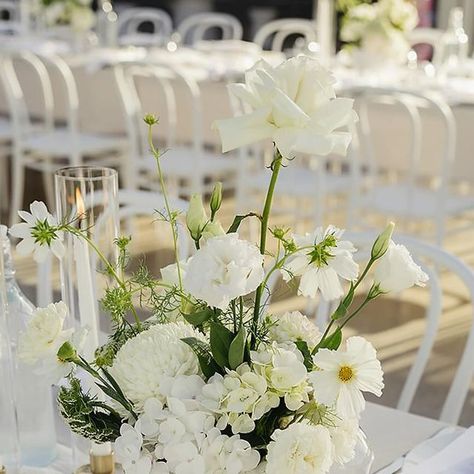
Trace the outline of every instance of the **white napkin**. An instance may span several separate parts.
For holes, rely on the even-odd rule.
[[[472,474],[474,471],[474,427],[471,427],[455,440],[436,454],[417,466],[404,472],[408,474]]]

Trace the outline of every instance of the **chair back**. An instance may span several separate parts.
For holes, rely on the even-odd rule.
[[[178,26],[177,31],[182,44],[188,44],[192,45],[198,42],[205,39],[210,30],[219,29],[222,34],[222,39],[227,40],[241,40],[243,36],[243,27],[239,20],[235,17],[229,14],[212,12],[205,12],[192,15],[183,20]]]
[[[19,21],[18,1],[10,0],[0,0],[0,23],[6,22],[10,22]]]
[[[273,51],[283,51],[287,38],[296,35],[304,38],[306,45],[317,40],[317,35],[316,26],[314,22],[310,20],[298,18],[285,18],[269,22],[262,26],[256,33],[253,41],[263,49],[269,49]]]
[[[438,64],[441,52],[440,50],[442,46],[442,38],[444,31],[440,29],[434,28],[430,28],[420,27],[415,29],[408,33],[408,40],[411,47],[418,46],[427,45],[432,48],[432,61],[434,64]]]
[[[120,43],[125,44],[162,45],[168,40],[171,35],[173,29],[171,17],[163,10],[156,8],[133,7],[126,9],[120,13],[118,21],[118,30]],[[149,24],[152,28],[152,32],[145,32],[142,28]]]

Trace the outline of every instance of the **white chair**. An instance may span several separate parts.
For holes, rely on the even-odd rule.
[[[345,92],[355,96],[360,119],[359,126],[361,151],[367,160],[368,186],[357,204],[355,220],[362,224],[375,215],[391,216],[403,225],[405,233],[411,233],[415,229],[441,245],[446,235],[472,227],[472,224],[448,225],[448,219],[459,217],[474,209],[474,199],[471,195],[459,193],[451,177],[451,169],[454,163],[456,148],[456,123],[451,109],[440,97],[388,89],[364,88]],[[402,114],[409,125],[408,135],[402,138],[409,138],[409,147],[408,160],[404,160],[402,154],[396,162],[381,161],[381,156],[374,152],[375,129],[384,134],[383,139],[385,147],[394,137],[390,135],[392,122],[381,122],[381,112],[388,118],[391,110]],[[422,111],[429,111],[439,122],[443,140],[438,161],[436,156],[432,156],[433,164],[420,163],[423,140]],[[423,223],[429,223],[434,227],[434,231],[418,228]],[[401,146],[397,138],[392,146]],[[375,113],[380,106],[384,107],[383,111]]]
[[[155,81],[158,93],[162,97],[163,103],[160,116],[160,124],[157,128],[165,139],[160,148],[167,150],[161,162],[164,175],[175,196],[189,196],[193,193],[211,192],[214,181],[220,180],[228,183],[227,189],[235,186],[235,178],[238,168],[238,160],[230,156],[224,157],[205,148],[202,129],[202,105],[199,85],[186,70],[171,69],[161,66],[137,66],[115,67],[115,75],[120,92],[127,122],[130,141],[133,147],[132,155],[133,170],[130,170],[135,188],[157,189],[158,184],[155,161],[150,152],[146,137],[147,128],[143,122],[143,117],[149,110],[144,110],[139,92],[139,80]],[[190,135],[184,142],[176,140],[176,131],[179,124],[185,121],[191,121]],[[186,117],[179,109],[177,100],[190,102],[192,117]]]
[[[147,217],[158,218],[157,212],[161,212],[165,207],[163,195],[157,192],[133,190],[119,189],[117,195],[118,206],[119,206],[117,217],[121,224],[125,226],[125,233],[133,236],[134,230],[131,226],[133,225],[133,218],[140,217]],[[53,301],[52,268],[52,259],[50,255],[43,263],[39,264],[37,268],[38,274],[36,296],[36,305],[43,308]],[[189,256],[189,252],[191,247],[186,229],[182,225],[178,225],[178,247],[180,260],[186,260]],[[170,198],[170,207],[174,210],[186,212],[188,206],[188,202],[178,199]],[[153,226],[158,243],[163,240],[162,228],[158,229],[157,226]],[[100,234],[104,221],[100,221],[96,223],[95,232]],[[95,193],[94,200],[100,200],[99,193]]]
[[[135,7],[126,9],[119,14],[118,23],[119,43],[123,45],[148,46],[162,46],[170,37],[173,29],[171,17],[163,10],[156,8],[151,8]],[[147,25],[151,26],[153,32],[146,32],[142,29]]]
[[[210,30],[219,29],[222,33],[222,39],[227,40],[241,40],[243,36],[243,29],[239,20],[235,17],[231,15],[223,13],[207,12],[192,15],[183,20],[178,26],[177,31],[181,43],[193,45],[199,41],[206,39],[206,35]]]
[[[317,41],[317,34],[315,22],[310,20],[297,18],[285,18],[272,21],[262,26],[256,33],[253,41],[263,49],[269,49],[273,51],[282,51],[286,47],[285,42],[290,36],[296,36],[303,37],[307,47],[309,43]]]
[[[441,287],[440,278],[441,271],[454,275],[463,282],[469,293],[471,308],[473,319],[464,351],[439,417],[441,421],[452,424],[457,424],[465,401],[468,394],[474,371],[474,272],[458,258],[438,247],[411,237],[396,235],[395,241],[406,246],[417,262],[430,277],[428,284],[429,298],[429,303],[426,309],[426,325],[420,346],[418,350],[403,387],[397,406],[401,410],[409,412],[432,351],[438,332],[442,310],[443,292]],[[366,260],[370,253],[370,248],[377,234],[373,233],[347,233],[344,237],[353,242],[356,247],[360,249],[359,259]]]
[[[435,28],[428,28],[420,27],[415,29],[408,33],[408,41],[412,47],[416,46],[429,45],[432,49],[432,62],[437,65],[440,54],[440,49],[442,49],[442,42],[441,42],[444,30]]]
[[[10,113],[14,127],[13,168],[11,214],[11,222],[15,221],[17,212],[22,206],[25,170],[28,168],[40,171],[45,181],[45,189],[49,205],[53,202],[51,178],[54,171],[61,166],[78,166],[84,164],[96,164],[114,166],[122,166],[127,155],[128,143],[127,138],[102,134],[84,133],[80,131],[79,120],[79,95],[72,71],[63,59],[53,55],[41,57],[24,52],[13,54],[3,58],[2,71],[8,93]],[[31,123],[21,84],[15,66],[17,60],[26,63],[38,78],[43,101],[43,115],[38,123]],[[54,112],[53,85],[46,65],[54,71],[61,81],[67,106],[66,124],[59,126],[54,125]],[[123,177],[126,181],[127,173],[123,173]]]

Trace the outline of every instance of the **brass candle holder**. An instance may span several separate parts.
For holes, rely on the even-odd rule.
[[[89,456],[90,463],[82,466],[76,470],[75,474],[118,474],[122,472],[120,465],[115,463],[115,460],[113,451],[110,451],[110,453],[99,454],[95,453],[91,449]],[[0,474],[2,474],[1,470]]]

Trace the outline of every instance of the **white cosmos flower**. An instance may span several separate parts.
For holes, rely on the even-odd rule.
[[[338,415],[342,418],[357,418],[365,407],[365,401],[362,392],[369,392],[381,397],[383,386],[383,373],[381,365],[376,356],[376,351],[370,342],[361,337],[352,337],[347,340],[346,349],[334,351],[321,348],[313,358],[314,365],[318,368],[307,376],[313,385],[315,397],[319,403],[335,407]]]
[[[180,375],[194,375],[200,373],[198,360],[192,349],[180,339],[187,337],[194,337],[202,340],[201,334],[189,325],[182,322],[159,324],[151,327],[129,340],[121,347],[116,356],[110,372],[122,389],[127,398],[133,403],[138,411],[142,411],[145,401],[150,398],[156,398],[163,402],[165,399],[163,383],[168,387],[167,377],[176,377]]]
[[[385,14],[393,25],[403,31],[411,31],[417,26],[419,19],[418,11],[412,0],[381,0],[379,3],[379,8],[383,14]]]
[[[318,328],[304,315],[297,311],[287,312],[282,315],[270,315],[266,317],[269,324],[268,337],[269,335],[270,340],[279,343],[286,343],[299,341],[303,341],[307,343],[309,349],[311,350],[321,341],[321,334]]]
[[[34,254],[34,258],[37,262],[41,262],[45,260],[50,250],[59,258],[64,255],[65,249],[62,240],[62,231],[57,230],[57,221],[49,212],[46,206],[43,202],[35,201],[30,205],[30,212],[22,211],[17,212],[25,222],[13,225],[10,229],[10,235],[22,239],[18,244],[16,249],[20,255]]]
[[[391,241],[387,250],[383,256],[377,263],[374,275],[374,282],[379,285],[380,290],[386,293],[391,292],[399,292],[415,285],[422,286],[428,281],[429,277],[413,260],[409,252],[405,246],[397,244]]]
[[[350,281],[356,280],[358,273],[358,265],[353,259],[353,254],[356,250],[352,243],[348,241],[341,240],[344,231],[330,225],[324,232],[321,226],[312,234],[308,233],[302,236],[294,235],[294,241],[298,248],[305,248],[289,258],[282,271],[284,280],[288,281],[297,276],[301,276],[298,293],[304,296],[314,298],[319,289],[324,300],[333,300],[341,297],[344,293],[341,283],[340,278]]]
[[[284,157],[289,158],[298,153],[307,153],[317,155],[326,155],[333,152],[345,154],[351,139],[351,133],[337,130],[354,122],[358,118],[353,109],[353,99],[335,98],[334,85],[336,81],[332,75],[314,59],[302,55],[288,60],[274,68],[262,60],[245,74],[245,84],[233,84],[229,86],[231,93],[241,100],[252,109],[251,113],[233,118],[215,121],[215,125],[219,132],[224,152],[265,139],[271,139]]]
[[[240,296],[247,295],[256,289],[263,279],[264,275],[263,264],[263,257],[256,246],[244,240],[240,240],[235,232],[209,239],[203,247],[189,260],[186,273],[183,282],[184,289],[197,299],[205,301],[209,306],[216,307],[223,310],[227,309],[230,301]]]
[[[272,436],[272,440],[268,446],[266,474],[323,474],[328,472],[333,462],[333,449],[330,434],[327,428],[321,425],[314,425],[304,422],[292,424],[284,430],[276,429]]]

